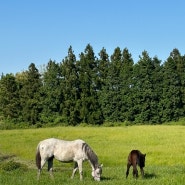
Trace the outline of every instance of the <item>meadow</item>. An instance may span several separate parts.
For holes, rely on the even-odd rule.
[[[2,167],[8,161],[16,161],[26,166],[27,167],[14,170],[5,170],[0,167],[0,184],[7,185],[18,185],[24,184],[28,185],[37,184],[42,185],[53,184],[58,185],[63,184],[67,185],[69,184],[74,185],[87,184],[118,185],[123,184],[132,185],[136,184],[157,185],[155,184],[175,185],[184,184],[185,180],[185,126],[169,126],[165,125],[148,126],[106,127],[61,127],[49,128],[6,130],[0,130],[0,162]],[[103,163],[103,169],[102,180],[98,182],[93,181],[91,175],[91,168],[88,162],[84,162],[83,167],[83,171],[84,177],[83,181],[79,181],[79,174],[77,173],[74,179],[70,179],[71,173],[72,175],[73,164],[61,163],[55,160],[54,165],[54,180],[51,179],[47,171],[47,165],[45,165],[41,175],[41,179],[37,182],[37,170],[35,164],[35,157],[36,147],[39,141],[51,137],[69,140],[80,138],[84,140],[88,143],[98,156],[100,163]],[[138,149],[147,154],[146,155],[145,178],[142,180],[140,173],[137,180],[132,178],[132,168],[130,169],[130,173],[128,179],[125,178],[127,156],[132,149]]]

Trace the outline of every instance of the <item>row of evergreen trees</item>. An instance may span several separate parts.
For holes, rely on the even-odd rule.
[[[95,56],[92,46],[88,44],[77,60],[71,46],[67,55],[60,63],[50,60],[42,71],[38,70],[33,62],[29,65],[28,70],[15,74],[10,74],[2,75],[0,81],[0,120],[9,120],[15,123],[25,122],[31,125],[38,123],[42,124],[51,123],[57,123],[61,122],[67,125],[76,125],[81,123],[94,124],[101,124],[105,122],[122,122],[126,121],[136,123],[151,124],[162,123],[178,119],[185,116],[185,56],[181,55],[178,49],[174,49],[164,63],[156,57],[150,58],[147,51],[143,51],[137,63],[134,63],[132,57],[127,48],[121,50],[118,46],[114,51],[110,58],[104,47],[99,53],[99,57]]]

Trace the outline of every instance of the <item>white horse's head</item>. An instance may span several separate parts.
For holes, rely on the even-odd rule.
[[[92,171],[92,177],[93,177],[95,181],[100,181],[101,176],[102,172],[102,169],[103,165],[102,164],[100,165],[95,169]]]

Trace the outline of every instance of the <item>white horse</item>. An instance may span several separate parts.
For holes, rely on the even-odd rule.
[[[89,161],[92,168],[92,175],[95,181],[100,181],[101,176],[102,172],[102,166],[104,165],[99,165],[98,162],[98,158],[97,156],[89,146],[89,145],[82,140],[78,139],[78,140],[71,141],[67,141],[53,138],[49,138],[40,142],[37,147],[36,158],[36,163],[38,170],[38,179],[39,179],[41,171],[47,160],[48,162],[48,172],[49,170],[51,176],[53,176],[52,172],[53,170],[53,158],[54,158],[62,162],[75,162],[75,164],[71,178],[73,178],[78,168],[79,169],[80,179],[81,181],[83,177],[82,174],[82,165],[83,161],[87,160]]]

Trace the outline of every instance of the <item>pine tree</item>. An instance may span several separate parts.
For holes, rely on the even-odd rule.
[[[106,81],[108,76],[108,73],[110,65],[109,57],[107,53],[105,48],[102,48],[102,49],[99,54],[99,58],[100,57],[97,61],[98,72],[97,75],[97,87],[98,91],[101,91],[104,86],[106,85]]]
[[[25,73],[25,76],[24,81],[22,81],[21,87],[19,91],[20,101],[20,102],[22,109],[22,117],[23,121],[27,122],[31,124],[36,124],[39,119],[39,115],[41,111],[40,98],[40,89],[42,85],[42,80],[41,82],[40,74],[34,63],[31,63],[28,69]]]
[[[80,91],[80,101],[77,102],[77,105],[80,111],[80,117],[82,121],[82,122],[90,124],[101,124],[103,121],[102,113],[100,107],[98,99],[97,90],[97,71],[98,73],[97,66],[97,61],[94,54],[93,48],[88,44],[85,49],[85,52],[80,54],[80,60],[78,63],[79,76],[80,84],[79,93]]]
[[[70,47],[68,51],[68,56],[63,60],[62,65],[62,72],[64,80],[63,81],[63,87],[64,101],[62,105],[62,114],[65,118],[68,124],[73,125],[80,123],[80,119],[79,114],[80,116],[79,110],[77,106],[77,102],[78,102],[80,98],[79,89],[79,81],[78,70],[76,64],[76,56],[75,56],[71,46]]]
[[[179,60],[177,68],[178,72],[181,82],[181,91],[180,89],[181,93],[182,109],[181,111],[183,112],[181,113],[184,118],[185,114],[185,55],[183,56],[181,56]]]
[[[139,61],[134,67],[133,80],[132,97],[134,104],[132,111],[135,118],[134,119],[136,123],[146,123],[153,122],[160,121],[160,117],[156,118],[156,114],[157,115],[159,111],[157,106],[159,102],[159,98],[160,96],[159,91],[157,87],[159,79],[153,76],[160,73],[157,73],[160,67],[159,64],[160,63],[156,58],[153,60],[151,59],[146,51],[143,51]],[[155,121],[154,120],[154,115],[155,117]]]
[[[63,100],[63,97],[60,85],[61,85],[61,70],[59,64],[54,61],[50,60],[47,65],[46,68],[45,72],[43,74],[43,86],[41,90],[42,94],[41,100],[42,104],[42,108],[41,119],[42,122],[46,122],[46,123],[50,122],[54,122],[60,114],[60,106]]]
[[[121,99],[122,103],[121,112],[121,116],[122,120],[127,121],[133,121],[134,118],[133,117],[132,108],[134,104],[132,100],[132,83],[133,71],[133,67],[134,63],[132,57],[127,48],[126,47],[123,51],[122,56],[123,67],[121,69],[120,74],[121,86],[122,88],[120,94],[121,92]]]
[[[105,93],[104,102],[104,110],[103,110],[106,121],[115,122],[123,121],[122,118],[121,114],[122,104],[121,92],[122,86],[120,75],[121,75],[121,70],[123,66],[122,57],[122,53],[120,48],[118,46],[114,51],[113,55],[111,55],[111,60],[107,78],[106,82],[106,86],[105,88],[107,92]]]
[[[106,119],[107,113],[107,100],[108,82],[110,64],[109,57],[107,53],[105,48],[104,48],[100,51],[99,56],[100,58],[98,60],[98,78],[97,82],[98,89],[97,94],[98,92],[98,97],[100,105],[100,109],[101,109],[103,115],[103,119]]]
[[[181,70],[184,70],[180,64],[181,60],[181,57],[179,51],[176,49],[174,49],[170,54],[170,55],[164,65],[163,70],[164,68],[163,77],[163,92],[161,100],[162,110],[162,120],[163,122],[167,122],[173,120],[177,120],[183,115],[182,110],[183,105],[182,98],[181,79],[181,75],[179,74]]]
[[[19,96],[18,92],[18,88],[15,76],[12,74],[6,74],[5,76],[3,75],[0,81],[0,115],[1,115],[3,119],[13,121],[13,120],[15,121],[19,119],[20,107]]]

